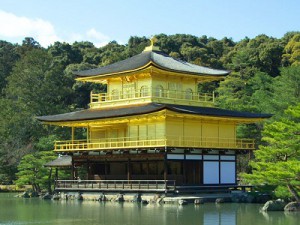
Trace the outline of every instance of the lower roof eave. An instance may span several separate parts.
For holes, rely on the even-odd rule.
[[[178,115],[186,117],[215,120],[229,120],[234,122],[243,124],[248,123],[253,123],[260,122],[272,116],[271,114],[259,114],[226,110],[222,109],[207,107],[186,106],[180,105],[176,105],[153,103],[147,103],[149,104],[121,107],[117,108],[101,109],[94,110],[90,109],[74,112],[68,113],[49,116],[43,116],[36,118],[45,124],[48,124],[62,126],[75,126],[77,127],[95,123],[108,120],[124,120],[132,118],[144,117],[146,115],[150,116],[159,113],[165,113],[166,116],[176,116]]]

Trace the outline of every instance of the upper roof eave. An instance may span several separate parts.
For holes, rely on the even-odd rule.
[[[108,78],[118,77],[123,76],[132,75],[132,74],[140,71],[144,71],[152,66],[160,70],[164,70],[172,73],[176,73],[179,75],[189,75],[200,78],[201,77],[209,77],[213,79],[214,80],[221,80],[225,78],[231,71],[226,71],[229,73],[216,75],[204,74],[199,74],[191,72],[188,72],[178,71],[163,67],[159,65],[158,65],[151,61],[146,65],[140,68],[135,69],[135,70],[119,72],[115,73],[104,74],[92,76],[84,77],[77,76],[75,79],[79,81],[90,81],[101,80],[105,80]]]
[[[231,72],[227,70],[223,70],[213,69],[193,64],[177,59],[170,57],[170,56],[158,51],[150,51],[148,52],[143,52],[130,58],[121,61],[102,67],[94,69],[81,71],[74,71],[73,73],[77,78],[79,80],[86,78],[111,76],[117,74],[119,75],[130,72],[138,71],[152,64],[161,69],[170,71],[178,73],[191,74],[191,75],[225,76]]]

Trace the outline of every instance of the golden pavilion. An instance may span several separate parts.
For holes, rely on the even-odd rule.
[[[77,81],[98,83],[107,85],[107,93],[92,93],[88,109],[63,114],[38,117],[43,123],[58,126],[69,127],[72,134],[71,140],[62,140],[56,141],[54,151],[61,156],[54,162],[50,162],[48,166],[59,166],[59,160],[67,161],[72,170],[72,180],[58,183],[60,188],[67,187],[72,188],[78,176],[78,168],[82,167],[86,169],[85,177],[80,177],[81,181],[86,181],[84,187],[100,190],[107,189],[135,189],[156,190],[176,189],[176,187],[187,187],[224,186],[237,185],[236,163],[238,152],[255,150],[254,140],[237,138],[237,127],[241,124],[255,123],[271,116],[267,114],[258,114],[226,110],[214,107],[214,93],[198,93],[198,85],[202,83],[223,80],[230,71],[213,69],[193,64],[173,58],[163,52],[152,43],[143,52],[130,58],[99,68],[75,72]],[[85,140],[75,140],[76,129],[86,129],[87,134]]]

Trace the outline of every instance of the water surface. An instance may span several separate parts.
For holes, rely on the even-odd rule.
[[[191,224],[200,225],[274,225],[300,225],[300,213],[287,213],[281,212],[259,213],[259,208],[263,205],[255,204],[242,204],[228,203],[217,205],[213,203],[207,203],[197,206],[190,204],[185,206],[169,205],[159,205],[155,204],[143,205],[136,203],[122,203],[83,201],[60,201],[42,200],[37,198],[31,199],[14,198],[14,193],[0,193],[0,224],[15,225],[31,224],[56,225],[88,225],[92,224],[105,225],[116,225],[120,224],[127,225],[153,225],[157,224],[174,225],[187,225]]]

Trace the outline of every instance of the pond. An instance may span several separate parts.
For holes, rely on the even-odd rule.
[[[0,224],[15,225],[29,224],[58,225],[75,225],[79,224],[116,225],[120,224],[127,225],[152,225],[156,224],[173,225],[187,225],[191,224],[204,225],[266,225],[270,224],[275,225],[293,225],[300,224],[300,213],[288,213],[280,212],[260,213],[259,209],[263,205],[255,204],[246,204],[226,203],[217,205],[213,203],[207,203],[196,206],[192,204],[182,206],[167,204],[163,205],[153,204],[144,205],[137,203],[124,203],[84,201],[60,201],[42,200],[37,198],[29,199],[15,198],[13,193],[0,193]]]

